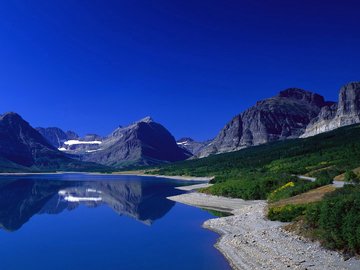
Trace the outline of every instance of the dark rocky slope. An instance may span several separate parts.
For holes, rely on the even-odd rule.
[[[358,123],[360,123],[360,82],[355,82],[347,84],[340,89],[339,98],[338,104],[332,104],[328,106],[323,107],[320,112],[318,116],[311,120],[304,133],[301,137],[307,137],[315,135],[335,129],[340,127]]]
[[[51,144],[59,150],[64,152],[68,154],[77,155],[81,155],[90,152],[98,150],[103,139],[102,137],[96,134],[87,134],[82,138],[73,131],[66,131],[66,132],[59,128],[55,127],[51,127],[45,128],[40,127],[36,128],[42,136],[48,140]]]
[[[65,141],[78,139],[79,137],[75,132],[71,131],[64,132],[62,129],[55,127],[51,127],[45,128],[39,127],[35,129],[43,136],[43,137],[47,139],[47,141],[53,145],[54,147],[58,148],[62,147]]]
[[[174,138],[168,130],[160,124],[153,121],[150,117],[147,117],[127,127],[119,127],[102,142],[99,150],[87,154],[82,157],[85,161],[90,161],[115,167],[122,167],[134,165],[149,165],[167,162],[171,162],[183,160],[189,158],[192,154],[178,146]]]
[[[0,116],[0,171],[6,172],[15,171],[39,171],[44,170],[48,171],[57,170],[90,170],[100,168],[104,169],[104,167],[88,163],[82,163],[69,157],[65,154],[59,151],[44,138],[38,131],[31,127],[29,123],[24,120],[16,113],[10,112]]]
[[[281,92],[276,96],[259,102],[255,105],[232,119],[220,132],[216,138],[199,152],[198,156],[202,157],[210,154],[226,152],[238,150],[246,147],[289,138],[296,138],[303,134],[310,121],[317,116],[323,107],[334,103],[326,102],[322,96],[301,89],[291,88]]]
[[[202,142],[196,141],[191,138],[187,137],[185,137],[178,140],[177,141],[178,146],[186,150],[191,153],[191,154],[196,156],[210,141]]]

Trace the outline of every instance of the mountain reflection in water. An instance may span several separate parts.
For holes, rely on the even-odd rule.
[[[125,215],[135,219],[143,223],[150,225],[156,220],[164,216],[175,204],[175,203],[165,198],[182,192],[173,188],[179,184],[179,182],[166,181],[159,179],[150,178],[145,180],[138,177],[130,177],[119,180],[110,180],[98,179],[94,177],[89,181],[83,179],[79,180],[72,180],[68,175],[66,180],[56,180],[42,176],[38,178],[30,177],[6,177],[0,181],[0,227],[8,231],[15,231],[19,229],[26,223],[36,214],[58,214],[65,210],[74,210],[80,205],[85,205],[89,207],[97,207],[101,205],[106,205],[119,215]]]

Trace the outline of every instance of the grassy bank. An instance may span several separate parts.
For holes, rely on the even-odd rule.
[[[270,220],[291,221],[296,221],[297,228],[298,232],[306,236],[320,241],[325,247],[342,251],[346,253],[355,254],[360,254],[360,185],[347,185],[345,187],[326,194],[322,200],[314,203],[304,204],[290,204],[279,206],[273,206],[269,208],[268,216]]]
[[[360,167],[360,125],[353,125],[315,136],[310,138],[281,141],[248,148],[235,152],[216,155],[201,159],[196,159],[158,167],[153,173],[157,174],[172,175],[215,176],[213,181],[215,185],[204,191],[212,194],[249,199],[266,199],[273,191],[290,182],[294,182],[295,186],[283,197],[295,195],[299,190],[306,191],[319,185],[307,185],[297,179],[293,176],[306,174],[324,179],[325,183],[334,177],[354,168]]]
[[[186,161],[159,167],[151,173],[171,175],[215,176],[212,187],[201,190],[203,192],[217,195],[247,199],[268,199],[270,206],[268,216],[271,220],[294,221],[300,232],[307,236],[320,241],[327,247],[355,254],[360,254],[360,187],[356,185],[350,185],[337,190],[332,186],[328,185],[334,177],[344,179],[359,180],[358,170],[360,166],[360,125],[353,125],[306,139],[287,140],[249,148],[235,152],[210,156],[206,158]],[[298,179],[295,175],[309,175],[317,178],[316,182],[311,182]]]

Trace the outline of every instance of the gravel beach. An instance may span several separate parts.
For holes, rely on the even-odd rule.
[[[331,270],[346,269],[360,269],[360,261],[354,258],[346,260],[339,253],[322,248],[319,243],[311,242],[282,228],[286,223],[276,222],[267,220],[264,213],[267,203],[264,201],[246,201],[239,199],[232,199],[193,192],[185,194],[171,197],[169,199],[179,202],[199,207],[220,210],[224,210],[233,214],[233,216],[211,219],[206,221],[203,226],[220,234],[221,236],[215,246],[221,251],[228,260],[233,268],[241,270],[266,269],[327,269]]]

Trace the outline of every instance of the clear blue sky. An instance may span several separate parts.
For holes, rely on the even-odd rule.
[[[16,111],[34,126],[56,126],[83,134],[90,132],[106,135],[119,125],[124,125],[148,115],[164,125],[177,137],[190,136],[201,140],[213,137],[232,117],[261,99],[275,95],[278,91],[290,87],[298,87],[318,92],[328,99],[336,100],[339,88],[346,82],[360,80],[360,1],[318,0],[285,1],[251,0],[206,0],[202,1],[170,0],[149,1],[125,0],[110,1],[98,0],[85,1],[69,0],[14,0],[0,2],[0,112]]]

